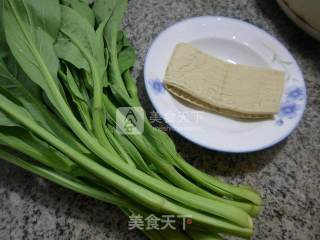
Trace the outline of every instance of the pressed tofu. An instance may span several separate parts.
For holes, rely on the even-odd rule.
[[[237,64],[232,64],[210,56],[191,46],[191,44],[182,43],[177,45],[171,59],[165,75],[165,84],[167,88],[173,95],[197,106],[229,116],[243,118],[259,118],[270,117],[279,111],[280,103],[283,92],[285,76],[283,72],[270,69],[260,68]]]

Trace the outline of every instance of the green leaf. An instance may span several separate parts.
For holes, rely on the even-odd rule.
[[[60,0],[60,3],[63,5],[70,6],[73,1],[78,1],[84,3],[88,5],[92,4],[94,0]]]
[[[59,34],[58,38],[54,46],[54,48],[59,58],[64,60],[70,63],[78,69],[83,69],[88,72],[90,72],[90,68],[88,63],[87,61],[82,55],[78,48],[73,44],[69,38],[62,34]],[[92,83],[89,84],[92,85]]]
[[[135,49],[131,47],[127,47],[120,52],[118,57],[119,67],[121,74],[122,74],[126,71],[132,68],[134,65],[136,61],[136,58]]]
[[[3,28],[2,24],[3,26],[3,18],[2,20],[4,5],[4,0],[0,0],[0,34],[1,32],[0,39],[3,40],[4,40],[4,35],[3,35],[4,33]]]
[[[74,177],[65,174],[59,173],[53,170],[33,164],[21,158],[14,155],[8,150],[2,147],[0,150],[0,155],[2,159],[33,173],[71,190],[105,202],[116,205],[120,207],[134,209],[140,209],[130,201],[125,199],[121,196],[112,194],[105,190],[90,184],[90,182],[84,182]]]
[[[118,37],[118,41],[117,45],[118,51],[118,56],[119,68],[128,93],[132,101],[131,103],[135,106],[141,106],[140,101],[138,95],[138,91],[135,80],[132,77],[130,71],[133,66],[134,68],[134,65],[136,61],[136,55],[135,50],[126,35],[123,31],[120,31]],[[125,102],[129,103],[131,102],[127,101]]]
[[[118,33],[117,40],[117,49],[118,53],[120,52],[127,47],[132,47],[131,43],[127,36],[126,37],[126,33],[124,31],[120,30]]]
[[[0,111],[0,125],[3,126],[19,126],[19,124],[4,113]],[[0,80],[4,79],[6,80],[7,75],[5,70],[6,70],[5,66],[1,58],[0,60]],[[1,87],[0,89],[0,94],[2,94]],[[0,81],[1,84],[3,82],[1,81]],[[4,94],[6,94],[5,92]]]
[[[92,131],[92,127],[90,111],[90,102],[86,101],[89,100],[85,98],[85,94],[82,93],[87,90],[83,89],[81,93],[81,91],[80,87],[84,88],[83,87],[83,83],[82,86],[76,76],[74,77],[70,71],[68,67],[67,68],[67,74],[62,78],[64,81],[66,87],[69,91],[71,95],[72,101],[76,104],[78,111],[85,126],[88,131]]]
[[[13,119],[1,111],[0,112],[0,144],[10,147],[27,155],[36,159],[42,163],[59,170],[71,173],[77,167],[74,163],[65,156],[56,150],[46,143],[32,135]],[[22,103],[1,86],[0,89],[0,95],[5,97],[15,103],[15,109],[23,113],[26,118],[32,118],[31,114],[27,110],[23,108]],[[43,161],[46,159],[48,161]]]
[[[17,70],[18,75],[15,78],[9,71],[2,60],[0,58],[0,86],[8,92],[10,93],[11,97],[14,96],[40,126],[44,127],[56,136],[57,136],[65,142],[69,142],[69,145],[80,151],[89,154],[87,153],[91,153],[81,144],[79,142],[62,124],[57,117],[52,114],[44,105],[38,97],[42,98],[41,94],[35,93],[39,91],[39,86],[34,84],[19,70]],[[4,118],[2,115],[2,121]]]
[[[98,138],[100,143],[102,143],[105,148],[109,148],[111,150],[110,144],[104,135],[103,125],[105,124],[105,115],[103,111],[102,101],[103,93],[103,88],[109,85],[106,73],[106,61],[104,49],[103,31],[107,20],[101,22],[96,32],[91,25],[75,11],[68,7],[62,5],[62,26],[60,30],[61,34],[69,39],[71,44],[75,46],[77,50],[87,62],[89,67],[89,72],[87,71],[86,83],[91,85],[91,90],[93,90],[92,105],[91,110],[94,134]],[[71,59],[63,59],[68,61]]]
[[[2,58],[6,56],[8,52],[8,48],[5,39],[4,29],[3,22],[3,14],[4,4],[4,0],[0,0],[0,58]]]
[[[3,126],[9,126],[7,127],[15,126],[19,126],[19,124],[15,121],[9,117],[9,116],[4,113],[0,111],[0,125]]]
[[[152,171],[148,165],[147,165],[139,152],[136,148],[125,136],[120,134],[115,131],[115,129],[110,129],[111,132],[113,132],[114,136],[122,145],[129,155],[134,161],[137,166],[138,169],[147,173],[148,174],[157,178],[159,178],[156,173]]]
[[[167,157],[165,159],[171,163],[171,164],[176,165],[175,161],[174,160],[175,156],[179,153],[177,153],[175,145],[171,138],[164,132],[159,129],[153,127],[150,131],[146,130],[147,138],[150,142],[162,155]]]
[[[104,86],[108,85],[104,76],[106,68],[105,52],[100,49],[104,49],[102,39],[102,35],[100,38],[98,33],[96,33],[92,26],[75,11],[69,7],[63,6],[61,7],[62,13],[62,21],[61,32],[58,39],[57,43],[55,44],[55,48],[56,52],[60,58],[70,63],[75,66],[79,69],[83,69],[90,73],[92,77],[95,76],[101,80],[99,81],[104,81]]]
[[[129,97],[122,79],[118,61],[118,47],[117,43],[119,31],[122,24],[122,20],[127,6],[127,0],[117,0],[115,3],[114,1],[98,0],[94,7],[95,13],[98,19],[106,19],[110,17],[105,28],[104,32],[104,36],[107,46],[109,54],[109,68],[108,72],[110,77],[110,81],[112,84],[112,88],[117,98],[123,99]]]
[[[79,87],[80,83],[76,81],[76,78],[74,78],[70,71],[68,67],[67,66],[67,71],[66,78],[62,80],[65,80],[66,85],[69,89],[73,96],[77,99],[86,103],[86,101],[84,97],[80,91]]]
[[[123,31],[119,31],[118,33],[117,40],[117,52],[119,53],[123,48],[124,33]]]
[[[105,29],[105,40],[106,40],[109,51],[111,53],[116,55],[112,57],[117,57],[116,52],[117,54],[117,45],[118,35],[122,22],[124,15],[124,13],[127,7],[127,0],[118,0],[115,5],[113,4],[113,9],[112,14],[109,19],[107,25]],[[105,16],[109,14],[109,11],[106,11]],[[96,12],[96,16],[98,15],[99,17],[99,12]],[[107,9],[110,10],[109,6]],[[97,3],[99,2],[98,0]]]
[[[88,6],[88,2],[81,0],[72,0],[70,6],[71,4],[71,8],[72,8],[76,11],[84,18],[90,23],[90,25],[94,26],[95,24],[95,17],[94,13],[90,7]]]
[[[123,41],[123,47],[133,47],[131,42],[130,41],[125,32],[122,33],[124,34]]]
[[[40,0],[42,1],[34,0],[5,0],[5,2],[8,3],[7,8],[9,4],[10,5],[14,6],[14,11],[17,11],[17,13],[28,27],[28,25],[35,27],[33,28],[36,29],[40,28],[51,36],[51,38],[55,39],[58,33],[60,26],[60,20],[61,18],[59,2],[58,0]]]
[[[118,140],[114,135],[113,129],[108,127],[109,126],[104,126],[104,129],[105,135],[108,139],[111,145],[115,150],[120,157],[127,163],[132,166],[135,167],[135,164],[133,160],[129,154],[128,155],[128,150],[124,145],[122,141],[118,141]]]
[[[98,23],[100,23],[104,21],[105,19],[109,19],[111,16],[118,2],[118,0],[95,0],[94,2],[93,9]]]
[[[17,106],[18,110],[19,111],[27,117],[31,117],[30,113],[23,108],[21,102],[17,99],[12,96],[8,91],[1,86],[0,87],[0,96],[2,96],[11,101]],[[4,114],[1,110],[0,113],[0,126],[20,126],[20,124],[14,119],[13,119],[5,113]]]
[[[48,124],[46,119],[42,117],[42,116],[36,103],[34,105],[35,97],[40,96],[39,87],[33,84],[34,89],[32,89],[31,81],[23,74],[17,66],[15,66],[15,73],[20,79],[20,81],[15,77],[11,73],[5,65],[3,61],[0,60],[0,82],[1,86],[17,99],[19,100],[20,104],[24,106],[35,119],[42,125],[47,128],[50,128],[50,125]]]
[[[55,149],[49,145],[45,142],[36,137],[23,128],[19,127],[0,127],[0,144],[9,147],[25,154],[30,157],[31,157],[45,165],[61,171],[70,173],[78,166],[72,162],[72,161],[60,152]]]
[[[60,9],[58,0],[43,0],[39,1],[35,0],[26,0],[22,1],[16,0],[7,0],[5,3],[4,13],[3,17],[5,30],[6,39],[13,55],[23,70],[29,77],[33,81],[43,89],[53,104],[55,104],[54,98],[51,91],[52,86],[49,86],[48,81],[60,89],[61,88],[57,79],[57,73],[59,65],[58,59],[53,49],[53,43],[59,30],[60,22]],[[50,8],[50,12],[46,10]]]
[[[136,61],[136,52],[130,41],[126,35],[125,32],[119,30],[117,44],[118,53],[118,57],[119,67],[121,74],[122,74],[126,71],[131,69],[134,65]]]
[[[10,92],[11,98],[16,98],[19,102],[33,117],[39,124],[48,129],[50,129],[50,125],[48,120],[43,116],[43,112],[45,111],[41,105],[41,103],[37,102],[36,97],[39,97],[40,93],[35,94],[39,90],[37,86],[33,85],[36,89],[32,90],[30,83],[31,81],[18,69],[16,69],[17,78],[13,76],[6,66],[5,66],[4,62],[0,60],[0,83],[2,88],[9,92]],[[20,78],[18,81],[18,77]]]
[[[128,70],[124,71],[124,73],[122,74],[125,84],[126,87],[129,94],[131,98],[134,103],[134,106],[141,106],[141,105],[138,94],[138,90],[136,84],[136,82],[131,75],[129,68]]]

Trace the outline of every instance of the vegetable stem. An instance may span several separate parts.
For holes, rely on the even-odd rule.
[[[38,126],[35,122],[19,113],[14,110],[16,108],[4,97],[0,95],[0,108],[5,112],[27,127],[35,133],[63,152],[86,170],[95,175],[106,183],[111,185],[120,190],[124,194],[144,204],[148,208],[153,209],[157,212],[165,211],[165,212],[179,215],[182,213],[185,215],[191,215],[196,222],[219,229],[223,232],[231,233],[241,236],[247,237],[252,235],[252,225],[251,218],[248,216],[241,220],[242,227],[221,220],[217,218],[210,217],[192,210],[173,204],[166,199],[120,176],[98,164],[92,161],[85,156],[66,145],[46,130]],[[188,202],[188,196],[193,198],[191,200],[192,206],[198,206],[204,208],[205,204],[203,205],[196,200],[194,201],[195,196],[187,192],[175,188],[168,184],[166,184],[167,189],[163,189],[168,194],[169,190],[174,190],[174,192],[182,194],[181,197],[175,196],[179,199],[183,199],[184,203]],[[140,178],[139,182],[144,182],[146,185],[146,178],[151,181],[150,187],[158,191],[164,187],[159,187],[159,186],[166,183],[161,182],[142,173],[135,175]],[[235,213],[241,215],[241,210],[236,208],[232,210],[231,217],[238,217]],[[141,173],[135,169],[131,169],[130,172]],[[207,200],[199,197],[200,202],[206,202]],[[123,164],[120,160],[117,164],[121,165]],[[216,209],[216,207],[212,206],[212,210]],[[211,209],[209,204],[206,208]],[[228,209],[230,212],[231,208],[229,205]],[[155,183],[159,185],[153,185],[152,183]],[[240,222],[233,221],[237,224]],[[86,140],[90,141],[90,137]],[[121,172],[125,172],[124,168]],[[141,179],[142,175],[145,179]],[[219,205],[218,203],[213,205]],[[99,146],[97,142],[95,143]]]

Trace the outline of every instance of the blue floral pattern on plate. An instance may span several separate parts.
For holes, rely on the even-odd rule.
[[[286,79],[286,85],[289,85],[286,90],[284,99],[281,104],[279,112],[275,119],[275,126],[283,126],[287,120],[293,119],[299,116],[301,111],[303,111],[303,105],[306,99],[306,91],[304,87],[300,85],[298,87],[299,81],[291,74],[290,67],[292,66],[293,62],[283,59],[271,48],[264,44],[266,48],[272,52],[272,63],[276,63],[282,68],[285,73]]]
[[[149,80],[148,82],[150,85],[154,93],[159,94],[161,94],[165,92],[165,88],[163,82],[158,79],[154,79],[156,80]]]
[[[290,86],[286,92],[285,99],[281,105],[280,110],[276,118],[276,122],[275,122],[277,126],[281,126],[285,123],[285,119],[293,119],[297,117],[302,108],[301,106],[306,96],[305,90],[301,87],[297,86]]]
[[[287,92],[287,96],[289,100],[293,101],[298,100],[302,100],[304,99],[306,94],[304,90],[300,87],[293,86],[295,87],[290,87]]]

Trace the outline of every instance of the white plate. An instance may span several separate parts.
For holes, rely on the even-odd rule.
[[[230,18],[206,16],[188,19],[171,26],[159,35],[152,45],[146,57],[144,75],[146,88],[151,101],[158,113],[170,127],[184,137],[197,144],[209,149],[227,152],[248,152],[260,150],[271,146],[286,138],[297,126],[303,115],[306,103],[306,92],[305,83],[301,72],[294,58],[282,44],[266,32],[248,23]],[[286,75],[285,91],[283,96],[281,110],[277,116],[272,120],[254,121],[248,122],[232,119],[215,114],[191,108],[179,102],[163,88],[163,80],[168,63],[176,44],[181,42],[187,42],[208,53],[235,64],[244,64],[263,67],[268,67],[285,71]]]

